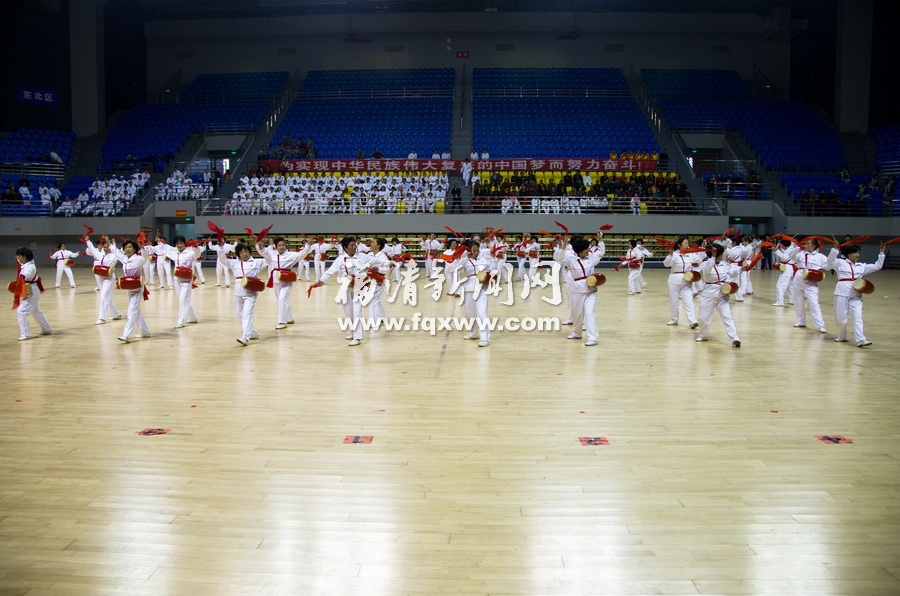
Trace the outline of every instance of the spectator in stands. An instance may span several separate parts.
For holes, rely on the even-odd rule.
[[[440,159],[440,154],[437,149],[434,149],[432,154],[431,157],[433,159]]]
[[[475,160],[479,159],[479,155],[475,148],[473,147],[471,153],[470,151],[469,159],[474,161]]]
[[[55,147],[51,149],[49,154],[49,158],[51,162],[56,164],[63,165],[64,162],[58,154]]]
[[[19,194],[15,189],[14,185],[10,183],[8,188],[4,192],[2,196],[2,204],[7,205],[16,205],[21,202],[21,198]]]
[[[461,204],[461,190],[458,184],[455,182],[450,192],[450,198],[448,206],[447,213],[462,213]]]
[[[445,149],[442,153],[441,155],[441,159],[447,160],[451,158],[451,153],[449,149]]]
[[[28,180],[24,179],[20,182],[20,186],[18,191],[21,198],[21,203],[28,205],[32,197],[29,186]]]
[[[480,157],[483,161],[484,160],[490,159],[490,155],[487,149],[485,149],[487,148],[483,149],[481,154]]]
[[[407,159],[418,159],[418,156],[417,151],[415,148],[408,154]]]
[[[371,154],[372,159],[383,159],[384,155],[380,149],[376,147],[375,151]]]

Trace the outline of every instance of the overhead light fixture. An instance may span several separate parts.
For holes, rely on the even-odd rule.
[[[483,10],[486,12],[494,12],[494,13],[498,12],[498,9],[495,7],[487,7]]]

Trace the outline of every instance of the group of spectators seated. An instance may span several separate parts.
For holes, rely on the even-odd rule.
[[[64,197],[60,203],[55,206],[54,213],[60,216],[71,217],[75,215],[100,216],[107,217],[125,214],[135,198],[139,197],[140,193],[147,185],[150,175],[146,172],[135,172],[130,177],[114,176],[103,179],[96,178],[93,183],[75,198]]]
[[[260,150],[257,161],[270,160],[313,159],[317,159],[317,152],[312,137],[308,136],[306,140],[300,139],[294,140],[290,134],[286,134],[279,143],[271,143],[266,147]]]
[[[35,206],[42,205],[48,208],[60,200],[61,192],[55,183],[40,182],[37,189],[32,188],[32,182],[27,178],[22,178],[19,182],[17,188],[14,182],[9,182],[0,199],[3,205]]]
[[[215,178],[213,174],[207,172],[196,179],[180,170],[175,168],[165,181],[160,181],[155,188],[155,200],[161,201],[166,200],[191,200],[210,197],[214,194]]]
[[[722,173],[710,175],[704,175],[705,185],[708,196],[727,199],[746,199],[757,200],[765,197],[762,175],[752,165],[747,173]]]
[[[447,174],[439,172],[402,173],[319,173],[313,176],[286,175],[253,168],[239,179],[238,188],[225,203],[223,213],[227,215],[288,214],[367,214],[413,212],[435,212],[439,201],[445,201],[449,187]]]
[[[472,212],[485,212],[515,213],[522,212],[551,214],[574,213],[644,214],[649,213],[694,213],[696,209],[689,192],[680,177],[674,174],[646,173],[636,173],[628,176],[571,172],[547,181],[539,180],[534,173],[515,172],[507,178],[496,173],[486,179],[476,177],[472,192]]]
[[[885,201],[892,201],[896,185],[896,176],[883,178],[876,173],[870,179],[861,182],[849,191],[845,188],[835,189],[816,188],[804,189],[793,195],[793,199],[801,214],[805,216],[866,217],[873,215],[873,196],[882,196]],[[842,175],[843,185],[849,185],[849,178]],[[876,216],[881,214],[876,212]]]

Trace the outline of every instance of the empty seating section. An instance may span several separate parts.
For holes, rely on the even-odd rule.
[[[631,95],[630,89],[623,73],[620,69],[602,68],[475,68],[473,72],[473,94],[516,94],[539,93],[543,95],[558,92],[562,94],[583,93],[627,96]]]
[[[473,144],[478,151],[488,150],[492,158],[587,158],[606,157],[612,152],[620,153],[631,151],[659,152],[658,144],[635,100],[629,97],[480,97],[473,100]]]
[[[802,212],[797,215],[870,216],[881,217],[884,197],[881,191],[869,185],[872,177],[865,175],[853,175],[848,182],[844,182],[837,173],[786,173],[781,175],[781,181]],[[827,198],[833,194],[837,200]]]
[[[422,95],[452,96],[455,74],[453,69],[388,69],[384,70],[355,70],[309,71],[299,92],[299,97],[308,97],[373,96],[380,95],[401,96],[406,92]]]
[[[885,127],[878,127],[870,129],[870,135],[876,143],[876,168],[885,171],[896,172],[900,171],[900,126],[887,126]]]
[[[631,93],[623,73],[618,69],[584,68],[476,68],[473,72],[473,146],[480,152],[487,149],[492,158],[580,158],[603,157],[628,150],[652,153],[659,150],[656,140]]]
[[[287,71],[275,72],[231,73],[199,74],[182,95],[182,100],[193,101],[232,101],[266,99],[271,100],[287,83],[289,76]]]
[[[808,106],[799,101],[790,100],[709,99],[661,98],[658,102],[671,128],[686,130],[707,130],[720,129],[739,130],[766,168],[770,170],[818,171],[837,171],[845,166],[842,156],[842,147],[835,130],[825,125]]]
[[[709,97],[732,98],[748,98],[752,96],[751,90],[735,70],[664,69],[642,69],[641,74],[651,91],[657,98],[668,97]]]
[[[313,139],[317,157],[321,159],[352,159],[361,150],[368,159],[377,148],[388,158],[405,158],[415,148],[421,158],[430,158],[433,151],[442,152],[450,148],[452,124],[453,69],[310,71],[272,140],[267,153],[272,156],[277,154],[279,142],[287,136],[296,140]]]
[[[0,163],[50,163],[49,154],[54,149],[65,164],[70,161],[75,138],[75,133],[68,131],[58,131],[27,128],[20,128],[17,132],[9,134],[0,141]]]
[[[324,159],[353,159],[360,148],[368,158],[377,147],[387,158],[405,158],[415,148],[421,158],[430,158],[433,150],[440,152],[450,147],[452,110],[452,98],[351,98],[347,99],[297,99],[291,106],[272,140],[275,144],[287,135],[295,139],[313,138],[318,158]]]
[[[271,102],[262,100],[256,101],[225,103],[149,104],[135,107],[111,129],[103,146],[101,168],[107,170],[112,166],[120,164],[130,167],[144,163],[149,163],[159,170],[165,169],[165,160],[175,155],[191,133],[209,130],[243,132],[257,129]]]

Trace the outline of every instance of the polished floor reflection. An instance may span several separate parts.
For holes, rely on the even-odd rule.
[[[877,290],[864,302],[869,347],[835,343],[831,279],[823,283],[822,302],[828,333],[793,328],[794,311],[773,306],[774,273],[754,272],[755,294],[733,307],[743,346],[732,348],[716,315],[708,342],[697,343],[683,316],[679,326],[669,326],[665,271],[647,269],[645,293],[626,296],[626,272],[608,271],[596,308],[600,340],[595,348],[565,337],[573,330],[492,332],[490,347],[480,348],[461,331],[377,331],[351,348],[338,328],[334,284],[306,296],[307,283],[297,283],[291,300],[296,323],[276,332],[274,295],[261,294],[255,318],[262,339],[242,348],[230,289],[212,286],[213,273],[192,295],[200,323],[176,330],[177,299],[173,290],[154,291],[142,307],[153,337],[121,344],[122,320],[95,326],[98,296],[86,270],[78,269],[78,289],[49,289],[40,300],[55,332],[21,343],[13,311],[0,318],[0,479],[0,594],[111,594],[900,594],[900,327],[900,275],[890,270],[871,276]],[[461,317],[464,309],[445,295],[436,303],[420,280],[417,305],[385,304],[390,316]],[[548,287],[505,307],[491,298],[492,316],[565,318],[565,307],[547,305]],[[168,429],[165,434],[140,435],[144,429]],[[125,298],[118,292],[114,301],[124,314]]]

